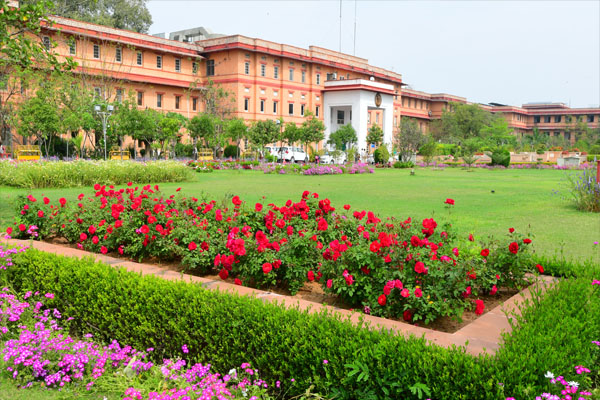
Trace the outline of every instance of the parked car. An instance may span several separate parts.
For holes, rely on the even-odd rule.
[[[279,153],[279,147],[275,146],[266,146],[265,149],[265,154],[269,154],[277,159],[279,156],[278,151]]]
[[[293,163],[297,161],[302,162],[308,162],[308,155],[304,151],[304,150],[298,147],[281,147],[277,153],[277,157],[278,157],[280,161],[287,161]]]
[[[320,158],[319,162],[325,164],[344,164],[346,161],[346,154],[343,152],[339,152],[335,158],[333,152],[330,152],[326,151]]]

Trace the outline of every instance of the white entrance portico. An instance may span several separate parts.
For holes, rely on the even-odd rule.
[[[323,115],[325,127],[325,142],[326,144],[330,134],[342,126],[350,123],[356,131],[358,140],[357,147],[360,156],[364,159],[368,152],[366,140],[369,128],[368,117],[369,110],[382,110],[383,143],[389,146],[392,142],[393,126],[393,101],[395,93],[392,85],[366,80],[358,79],[356,80],[331,80],[325,82],[323,92]]]

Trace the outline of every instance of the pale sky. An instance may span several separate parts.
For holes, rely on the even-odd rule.
[[[447,93],[465,97],[470,101],[483,103],[494,102],[519,106],[525,103],[542,101],[563,102],[574,107],[598,106],[600,102],[600,0],[578,1],[371,1],[356,1],[356,55],[368,59],[369,64],[402,73],[404,82],[414,89],[432,93]],[[147,4],[154,21],[149,33],[168,32],[203,26],[217,33],[243,35],[306,48],[310,45],[339,50],[340,28],[340,2],[335,0],[325,1],[296,1],[292,0],[268,1],[149,0]],[[342,51],[352,55],[354,50],[355,0],[347,0],[342,2]]]

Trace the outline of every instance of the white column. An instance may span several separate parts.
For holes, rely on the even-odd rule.
[[[382,96],[382,98],[383,118],[383,123],[384,143],[387,145],[391,145],[393,140],[393,96],[386,94]],[[391,146],[389,148],[391,151]]]

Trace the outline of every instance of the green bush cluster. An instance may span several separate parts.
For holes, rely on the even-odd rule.
[[[415,166],[415,164],[413,162],[409,161],[408,162],[396,161],[393,165],[394,168],[399,169],[410,168],[414,168]]]
[[[594,358],[591,341],[600,339],[600,294],[597,285],[591,285],[591,277],[600,272],[597,266],[580,277],[559,281],[543,297],[538,293],[523,307],[523,316],[513,316],[514,333],[505,336],[505,343],[495,356],[470,356],[461,349],[447,349],[429,345],[421,338],[397,336],[384,331],[375,331],[323,312],[313,314],[264,302],[258,299],[203,289],[197,285],[181,281],[166,281],[153,276],[143,276],[86,259],[67,258],[32,250],[18,255],[6,273],[11,285],[19,291],[36,290],[56,293],[50,306],[61,309],[65,318],[74,317],[71,330],[80,334],[91,332],[104,341],[115,339],[138,348],[155,347],[154,357],[161,359],[179,351],[177,345],[187,343],[191,357],[221,369],[249,360],[268,379],[276,378],[296,381],[289,395],[299,394],[312,384],[315,391],[325,395],[337,394],[340,399],[358,398],[405,399],[418,398],[413,392],[415,387],[426,387],[434,399],[504,399],[509,396],[525,400],[548,389],[548,381],[542,375],[549,370],[570,380],[581,378],[573,369],[574,365],[598,366],[598,359]]]
[[[501,148],[497,148],[492,152],[491,157],[491,165],[498,165],[506,167],[508,167],[510,163],[510,152],[506,149]]]
[[[123,184],[129,182],[140,183],[181,182],[189,179],[192,174],[185,164],[173,161],[161,161],[143,162],[112,160],[108,161],[88,161],[82,160],[67,162],[44,161],[40,162],[17,162],[6,160],[0,162],[0,186],[8,186],[24,188],[52,188],[91,186],[99,182],[116,185]]]

